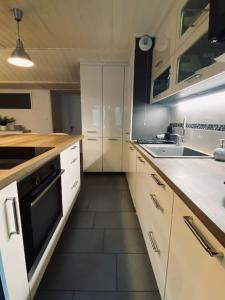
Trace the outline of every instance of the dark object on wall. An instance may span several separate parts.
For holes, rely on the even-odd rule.
[[[31,101],[31,94],[29,93],[0,93],[0,109],[30,109],[32,108]]]
[[[225,1],[223,0],[210,0],[210,6],[209,23],[209,27],[208,36],[209,40],[213,43],[220,42],[224,42],[225,40]]]

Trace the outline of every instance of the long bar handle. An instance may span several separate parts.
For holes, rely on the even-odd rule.
[[[139,156],[138,155],[138,159],[141,163],[145,163],[145,161]]]
[[[151,176],[157,184],[158,185],[164,188],[165,188],[165,184],[160,181],[156,174],[151,174]]]
[[[133,152],[134,148],[130,147],[129,147],[131,151],[132,150]]]
[[[70,150],[74,150],[78,147],[76,146],[74,146],[70,148]]]
[[[17,211],[16,203],[16,199],[14,198],[7,198],[5,201],[5,208],[7,223],[9,239],[11,236],[15,234],[18,235],[20,234],[18,218]]]
[[[157,199],[156,195],[152,194],[150,194],[150,196],[154,205],[156,208],[157,209],[161,211],[162,212],[164,212],[164,210],[159,203],[158,199]]]
[[[223,253],[217,252],[213,246],[210,243],[204,236],[194,223],[193,221],[193,217],[189,216],[183,216],[183,219],[185,223],[197,239],[200,243],[201,245],[208,254],[212,257],[222,257],[224,256]]]
[[[189,83],[196,80],[204,75],[197,73],[199,74],[195,74],[185,79],[184,82],[188,82]]]
[[[97,133],[97,131],[87,131],[87,133]]]
[[[154,233],[151,231],[148,233],[149,237],[152,247],[153,251],[157,253],[160,253],[160,251],[158,247],[154,237]]]
[[[74,158],[71,162],[71,164],[75,163],[77,160],[77,158]]]
[[[72,189],[73,189],[78,185],[78,181],[75,181],[75,182],[71,188]]]
[[[38,203],[42,197],[55,183],[61,176],[61,175],[66,171],[62,169],[59,173],[51,182],[38,196],[34,201],[30,203],[31,208],[32,207]]]

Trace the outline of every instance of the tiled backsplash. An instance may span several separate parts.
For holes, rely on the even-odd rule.
[[[218,146],[219,142],[217,141],[220,139],[225,138],[225,90],[220,92],[214,93],[191,99],[179,103],[175,105],[171,106],[170,113],[171,119],[171,123],[177,133],[181,133],[181,128],[184,117],[186,116],[187,120],[187,127],[184,139],[186,145],[193,147],[206,152],[213,153],[214,149]]]

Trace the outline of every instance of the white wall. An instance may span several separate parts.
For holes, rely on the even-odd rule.
[[[187,123],[200,124],[225,124],[225,90],[216,93],[212,93],[207,95],[186,100],[175,105],[171,107],[171,123],[181,123],[185,115],[187,118]],[[214,149],[218,146],[218,140],[224,138],[225,138],[225,131],[204,130],[194,129],[187,129],[185,135],[185,144],[192,147],[211,153],[213,153]],[[179,129],[175,130],[179,133]]]
[[[19,109],[15,110],[9,109],[0,109],[0,115],[5,115],[10,117],[14,117],[16,120],[16,124],[22,125],[29,129],[33,132],[42,133],[47,133],[52,132],[53,128],[52,127],[52,118],[51,107],[50,90],[31,90],[33,91],[27,90],[0,90],[0,93],[7,92],[13,93],[14,92],[31,92],[32,102],[32,110],[26,109]]]

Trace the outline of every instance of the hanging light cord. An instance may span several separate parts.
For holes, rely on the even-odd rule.
[[[17,31],[18,39],[20,42],[20,34],[19,25],[19,21],[17,19]]]

